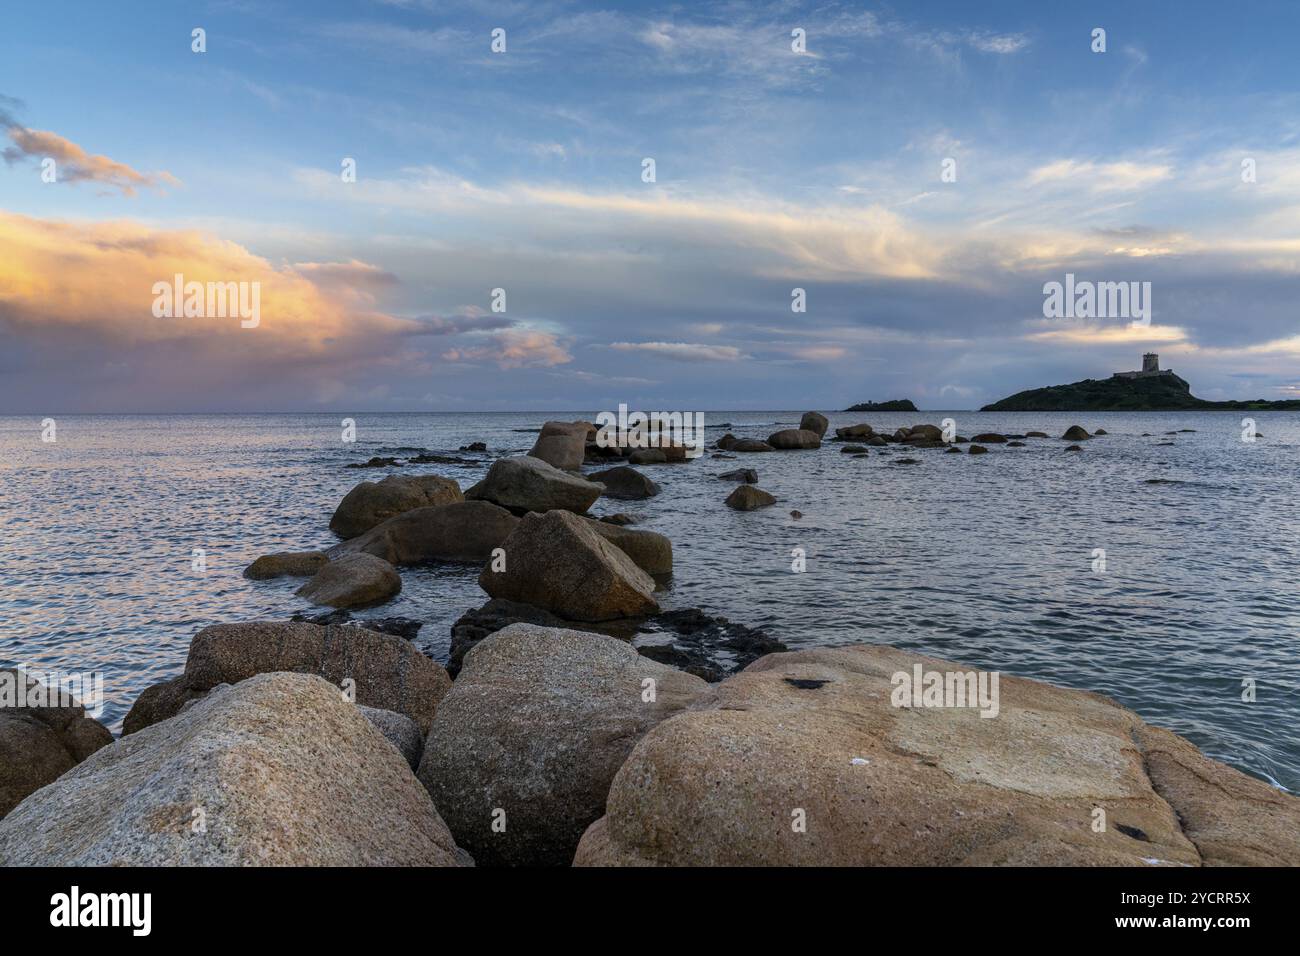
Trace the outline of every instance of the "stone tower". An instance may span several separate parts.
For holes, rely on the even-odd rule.
[[[1155,374],[1159,373],[1158,353],[1145,353],[1143,357],[1142,372]]]

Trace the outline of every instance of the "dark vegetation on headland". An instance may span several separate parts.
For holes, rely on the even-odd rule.
[[[900,411],[911,412],[919,411],[911,400],[891,400],[879,403],[869,402],[856,404],[844,410],[846,412],[869,412],[873,411],[886,412]]]
[[[1283,410],[1300,409],[1300,400],[1272,401],[1263,400],[1214,402],[1197,398],[1190,393],[1189,383],[1171,372],[1164,372],[1157,376],[1138,378],[1113,377],[1101,380],[1088,379],[1078,382],[1023,391],[984,407],[980,411],[1153,411],[1176,410]]]

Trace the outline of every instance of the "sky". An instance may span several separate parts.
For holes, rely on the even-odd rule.
[[[1300,398],[1300,6],[1289,2],[1012,2],[595,4],[560,0],[491,3],[406,0],[94,3],[7,5],[0,47],[0,414],[202,411],[397,411],[842,408],[859,401],[910,398],[922,409],[973,409],[1019,390],[1136,369],[1150,350],[1207,399]],[[1045,317],[1045,283],[1150,282],[1151,322]],[[238,314],[158,315],[156,282],[256,283],[259,321],[248,328]]]

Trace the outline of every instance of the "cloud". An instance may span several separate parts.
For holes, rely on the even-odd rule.
[[[4,121],[7,134],[14,145],[0,153],[8,164],[12,165],[25,158],[52,159],[56,162],[56,181],[72,183],[85,181],[98,183],[117,189],[125,196],[134,196],[137,188],[159,188],[164,185],[176,185],[180,182],[168,172],[141,173],[126,165],[102,155],[91,155],[75,143],[53,132],[33,130],[16,124],[0,110],[0,121]]]
[[[574,358],[560,343],[554,334],[540,330],[523,328],[511,328],[492,333],[487,344],[449,349],[441,355],[444,360],[454,362],[491,361],[503,369],[510,368],[551,367],[571,362]]]
[[[796,348],[791,353],[794,357],[808,361],[835,361],[844,357],[849,353],[842,346],[809,346]]]
[[[1021,34],[996,34],[977,32],[967,35],[967,42],[976,49],[982,52],[1003,55],[1015,54],[1029,45],[1029,38]]]
[[[1058,342],[1076,345],[1101,345],[1124,344],[1136,346],[1145,344],[1184,343],[1188,338],[1186,330],[1176,326],[1153,324],[1146,326],[1118,323],[1112,325],[1082,324],[1035,332],[1028,335],[1028,339],[1037,341]]]
[[[471,332],[479,332],[510,328],[515,325],[514,321],[500,316],[489,315],[478,309],[472,309],[458,315],[446,317],[432,315],[422,316],[416,320],[420,325],[419,334],[439,336],[453,335]]]
[[[1061,159],[1036,168],[1030,172],[1029,181],[1031,185],[1076,181],[1095,192],[1142,189],[1171,178],[1174,172],[1169,165],[1160,163],[1142,163],[1126,161],[1106,163],[1068,159]]]
[[[611,349],[624,352],[639,352],[677,361],[692,362],[734,362],[746,357],[737,347],[727,346],[679,342],[675,343],[665,342],[615,342],[607,346]]]
[[[259,368],[382,355],[400,337],[419,329],[418,323],[371,310],[368,283],[394,281],[381,270],[360,262],[277,266],[238,245],[198,231],[161,231],[131,222],[60,222],[0,212],[0,322],[32,341],[73,336],[105,348],[127,350],[165,343],[182,345],[196,365],[208,360],[245,362]],[[260,301],[260,326],[242,329],[239,317],[156,318],[153,313],[155,282],[172,282],[178,273],[187,281],[257,283]]]

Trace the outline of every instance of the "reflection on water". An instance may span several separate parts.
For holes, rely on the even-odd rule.
[[[1081,414],[928,413],[831,415],[832,427],[864,420],[884,429],[953,417],[962,433],[1041,430],[1055,436],[1074,423],[1111,432],[1069,455],[1059,439],[1028,439],[1026,448],[995,447],[980,459],[919,450],[917,466],[892,465],[899,452],[853,459],[831,443],[819,451],[739,456],[781,502],[777,508],[742,515],[721,505],[732,486],[713,477],[739,463],[711,459],[649,468],[665,492],[646,502],[598,502],[594,512],[629,511],[674,540],[677,572],[661,603],[668,607],[696,606],[769,631],[790,645],[888,643],[971,664],[1102,692],[1194,741],[1212,755],[1293,790],[1300,788],[1300,681],[1296,665],[1300,614],[1300,505],[1295,494],[1300,414],[1256,413],[1262,441],[1242,443],[1239,413]],[[41,443],[39,418],[0,418],[0,663],[105,673],[105,717],[115,728],[142,688],[180,672],[192,634],[211,623],[286,616],[309,607],[293,595],[297,580],[248,582],[240,571],[262,552],[326,547],[334,541],[326,525],[334,507],[351,485],[387,470],[345,470],[344,463],[420,448],[449,454],[473,440],[496,452],[526,450],[543,419],[593,417],[590,413],[357,415],[357,442],[343,444],[338,415],[60,417],[56,444]],[[486,598],[476,584],[477,568],[442,566],[403,570],[403,594],[374,613],[425,620],[417,644],[445,660],[450,623]],[[793,412],[705,414],[741,437],[761,437],[799,416]],[[480,465],[424,465],[399,470],[449,475],[466,487],[486,470]],[[807,554],[807,573],[790,572],[795,546]],[[1257,681],[1257,702],[1240,700],[1244,678]],[[206,572],[191,570],[194,548],[206,551]],[[1095,548],[1106,549],[1106,572],[1092,571]]]

